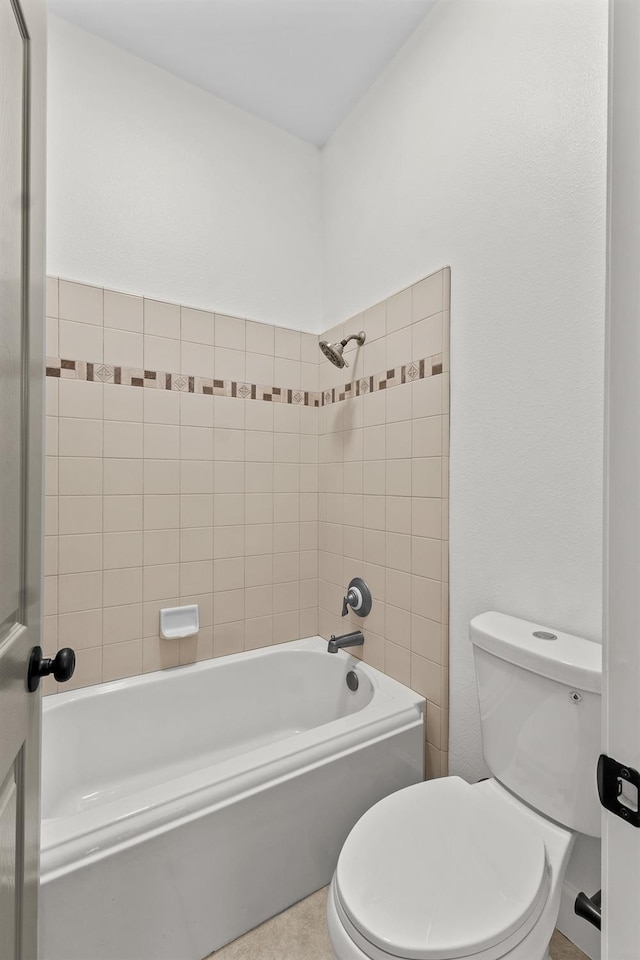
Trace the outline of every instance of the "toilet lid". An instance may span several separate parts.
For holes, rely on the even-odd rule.
[[[412,960],[445,960],[477,954],[511,937],[510,949],[528,933],[543,909],[550,884],[544,841],[510,805],[492,803],[483,793],[455,776],[411,786],[387,797],[366,812],[349,834],[340,855],[335,876],[336,892],[345,917],[365,939],[387,954]]]

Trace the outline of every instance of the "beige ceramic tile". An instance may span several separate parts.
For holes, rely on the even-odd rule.
[[[226,656],[241,652],[244,648],[244,620],[219,623],[213,627],[213,651],[214,657]]]
[[[118,498],[140,500],[140,526],[131,529],[141,529],[142,525],[142,500],[144,504],[144,530],[150,530],[169,529],[178,528],[180,524],[180,495],[146,495],[142,498]],[[122,529],[130,529],[126,527]]]
[[[143,494],[143,459],[131,459],[107,458],[102,461],[103,467],[103,487],[105,495],[130,495]]]
[[[246,363],[245,374],[247,382],[268,385],[275,385],[275,365],[273,357],[256,353],[246,353]],[[263,404],[254,404],[255,408]]]
[[[381,372],[386,369],[387,361],[387,357],[386,338],[381,338],[376,340],[366,341],[363,350],[363,375],[368,377]],[[368,396],[375,396],[375,394],[371,394]]]
[[[213,427],[214,421],[214,405],[210,396],[184,393],[180,395],[180,422],[182,426],[199,427]]]
[[[103,633],[105,645],[117,644],[139,639],[143,634],[142,603],[136,603],[119,606],[105,607],[103,611]]]
[[[214,497],[210,494],[187,494],[180,497],[180,523],[182,528],[195,527],[209,527],[213,526],[214,520]]]
[[[62,496],[89,496],[94,495],[98,496],[102,494],[102,459],[95,457],[60,457],[58,461],[58,493]]]
[[[143,447],[145,459],[154,459],[158,460],[171,459],[177,460],[180,456],[181,438],[180,428],[175,425],[145,423],[143,429]]]
[[[61,614],[93,609],[100,607],[103,601],[102,590],[102,574],[98,572],[85,572],[62,575],[58,579],[58,610]]]
[[[247,352],[263,354],[270,356],[274,356],[275,352],[275,328],[269,324],[260,323],[248,320],[245,327],[246,339],[246,348]]]
[[[385,672],[391,677],[408,686],[410,685],[410,651],[406,647],[387,641],[384,653]]]
[[[215,345],[225,348],[229,348],[241,351],[245,351],[246,347],[245,330],[245,321],[242,319],[222,314],[215,314]]]
[[[171,668],[179,665],[179,641],[175,640],[167,640],[156,637],[145,637],[143,640],[143,672],[145,673],[163,669]]]
[[[430,457],[439,456],[443,453],[445,438],[443,432],[443,417],[439,416],[420,418],[412,420],[412,457]],[[448,451],[448,434],[446,447]]]
[[[318,346],[318,338],[314,334],[302,333],[301,338],[300,358],[302,362],[318,367],[321,355]]]
[[[414,324],[412,328],[412,342],[413,346],[412,353],[414,360],[439,355],[443,353],[443,329],[442,314],[436,314],[435,316],[426,318]]]
[[[180,340],[180,307],[176,304],[144,298],[144,333],[152,336],[165,337]]]
[[[430,417],[442,414],[443,410],[442,381],[443,375],[437,375],[415,382],[412,386],[413,399],[412,414],[414,418]]]
[[[143,536],[143,564],[148,565],[160,562],[167,563],[175,563],[180,561],[180,533],[179,528],[169,529],[145,530]]]
[[[411,327],[405,327],[387,336],[386,343],[387,348],[386,363],[386,368],[394,368],[400,365],[409,363],[413,358],[412,332]],[[402,389],[401,387],[396,387],[395,390]]]
[[[189,342],[183,340],[181,346],[181,363],[180,372],[186,375],[197,376],[211,378],[215,376],[214,361],[214,347],[208,346],[197,343]]]
[[[134,530],[141,530],[143,525],[143,496],[135,496],[105,496],[103,500],[103,528],[105,532],[116,532]]]
[[[142,579],[143,571],[142,566],[103,571],[103,603],[105,607],[139,603],[143,600],[142,589]]]
[[[146,370],[170,372],[174,373],[180,370],[180,341],[171,339],[144,335],[144,366]]]
[[[58,304],[59,296],[58,292],[59,282],[57,277],[47,277],[46,284],[46,316],[54,318],[58,318],[59,314],[59,309]]]
[[[63,636],[83,633],[81,649],[101,651],[102,638],[111,651],[103,662],[90,653],[85,677],[111,678],[237,652],[329,629],[344,629],[339,613],[345,579],[358,571],[373,587],[377,605],[367,620],[367,660],[401,681],[428,691],[431,733],[428,761],[438,773],[446,769],[447,673],[438,663],[447,663],[446,592],[439,578],[446,576],[446,500],[448,433],[443,432],[442,411],[448,408],[448,378],[439,376],[318,409],[119,386],[61,382],[50,402],[47,532],[55,539],[60,515],[61,540],[48,540],[48,611]],[[180,310],[178,306],[105,292],[106,357],[129,356],[129,365],[205,376],[310,389],[342,383],[345,375],[321,363],[315,336],[188,308]],[[354,353],[350,376],[384,372],[390,365],[446,352],[445,295],[435,310],[439,279],[424,281],[330,331],[330,340],[364,327],[368,337],[364,350]],[[181,645],[158,640],[158,607],[181,602],[198,602],[202,628],[197,638]],[[102,359],[102,341],[86,339],[87,319],[64,318],[61,343],[86,353],[68,359]],[[83,422],[102,422],[99,394],[103,395],[105,430],[99,451]],[[95,575],[84,600],[76,577]],[[97,604],[93,608],[67,609],[85,601]],[[80,426],[69,426],[81,409]],[[50,317],[56,313],[53,288]]]
[[[412,575],[412,595],[411,606],[412,612],[420,616],[436,621],[440,620],[441,610],[442,586],[440,582]]]
[[[441,663],[441,625],[431,620],[412,614],[410,629],[411,650],[420,656],[436,663]]]
[[[181,402],[180,393],[173,391],[168,391],[145,389],[143,393],[144,409],[144,421],[148,423],[158,423],[172,425],[178,425],[180,421],[180,406]]]
[[[46,321],[46,357],[59,357],[59,338],[58,334],[59,326],[58,320],[47,316]]]
[[[67,691],[102,682],[102,646],[81,649],[76,651],[76,666],[74,674],[72,678],[64,684],[64,691]]]
[[[59,317],[62,319],[90,325],[102,326],[103,320],[103,292],[102,288],[60,279],[58,291],[58,303]]]
[[[119,643],[108,644],[103,647],[103,682],[136,675],[142,673],[142,664],[143,660],[142,639],[138,639]]]
[[[412,321],[412,293],[411,288],[406,288],[386,301],[386,316],[387,324],[386,331],[388,336],[399,330],[408,326]]]
[[[442,497],[442,460],[438,457],[430,458],[414,458],[411,462],[411,488],[413,496],[424,497]]]
[[[61,457],[101,457],[103,452],[102,441],[102,423],[98,421],[76,418],[76,419],[60,417],[58,423],[59,434],[58,445],[58,452]]]
[[[179,564],[162,564],[155,566],[145,566],[143,572],[143,595],[145,601],[169,598],[179,593],[180,586],[179,579]]]
[[[201,627],[199,633],[193,637],[184,638],[180,640],[180,664],[183,665],[213,658],[213,627]]]
[[[180,494],[214,494],[214,462],[200,461],[191,461],[183,460],[180,464],[181,471],[180,476]],[[243,465],[239,464],[215,464],[216,471],[222,472],[225,466],[239,468],[241,477],[243,473],[242,469]],[[229,480],[230,489],[242,489],[242,484],[238,488],[236,476]]]
[[[142,459],[144,450],[143,437],[143,423],[134,422],[109,420],[104,422],[104,445],[103,450],[105,458],[122,459]]]
[[[102,420],[103,416],[103,387],[101,383],[67,380],[61,379],[58,386],[58,416],[65,418],[78,418]]]
[[[141,531],[125,531],[123,532],[105,533],[103,540],[103,566],[104,570],[141,566],[143,561],[143,537]]]
[[[76,650],[95,647],[102,645],[102,608],[62,614],[58,616],[58,643],[60,647],[70,646]]]
[[[257,618],[245,620],[245,634],[244,649],[249,650],[267,646],[273,642],[273,619],[270,615]]]
[[[98,571],[102,569],[102,533],[97,533],[65,535],[59,537],[58,570],[60,574],[68,574],[85,572]]]
[[[152,392],[134,387],[110,384],[105,384],[103,388],[103,396],[104,416],[105,420],[143,422],[143,407],[144,395]]]
[[[133,296],[109,290],[104,290],[104,326],[137,333],[143,333],[143,301],[141,297]]]
[[[181,309],[181,337],[183,341],[189,341],[199,344],[207,344],[213,346],[214,342],[214,313],[183,307]]]
[[[213,527],[195,527],[181,530],[180,535],[180,560],[183,562],[190,562],[213,559]]]
[[[416,536],[440,539],[442,532],[442,499],[436,498],[413,497],[412,502],[412,531]]]
[[[100,533],[103,525],[103,515],[102,498],[98,496],[64,496],[59,498],[58,511],[58,527],[60,535],[72,535]]]
[[[387,305],[386,301],[383,301],[364,311],[363,316],[363,328],[369,343],[386,335],[386,311]]]
[[[299,389],[302,387],[301,376],[301,366],[300,361],[275,357],[274,380],[278,386],[294,389]]]
[[[145,495],[176,495],[180,493],[180,464],[179,460],[161,459],[145,459],[144,464],[143,489]]]
[[[79,323],[60,319],[58,330],[59,352],[63,359],[103,362],[103,326],[95,326],[85,323]]]
[[[244,381],[246,376],[245,357],[245,352],[241,350],[223,347],[216,347],[215,351],[214,366],[214,376],[219,379],[234,381]]]
[[[275,357],[297,361],[301,360],[301,332],[280,327],[275,327]]]
[[[442,271],[439,271],[412,286],[412,321],[418,321],[443,311],[443,280]]]
[[[126,330],[114,329],[104,329],[104,350],[103,359],[105,363],[132,367],[136,369],[142,369],[144,365],[144,339],[142,333],[133,333]]]

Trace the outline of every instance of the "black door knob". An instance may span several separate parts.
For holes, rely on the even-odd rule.
[[[41,678],[53,674],[56,681],[61,682],[68,681],[74,673],[76,662],[75,652],[70,648],[61,648],[54,658],[44,658],[41,646],[35,646],[32,651],[29,662],[27,678],[27,687],[30,692],[37,690]]]

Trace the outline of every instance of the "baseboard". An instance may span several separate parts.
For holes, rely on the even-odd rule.
[[[580,891],[571,884],[565,881],[562,892],[557,927],[565,936],[575,944],[592,960],[600,960],[601,955],[600,932],[585,920],[577,916],[574,911],[575,899]],[[596,892],[588,890],[588,895]]]

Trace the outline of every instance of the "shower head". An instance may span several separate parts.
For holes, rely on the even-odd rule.
[[[366,336],[365,332],[361,331],[360,333],[351,335],[344,339],[339,344],[332,344],[325,340],[319,342],[320,349],[327,359],[337,367],[340,368],[348,367],[348,363],[343,355],[344,348],[350,340],[356,340],[359,346],[365,343]]]

